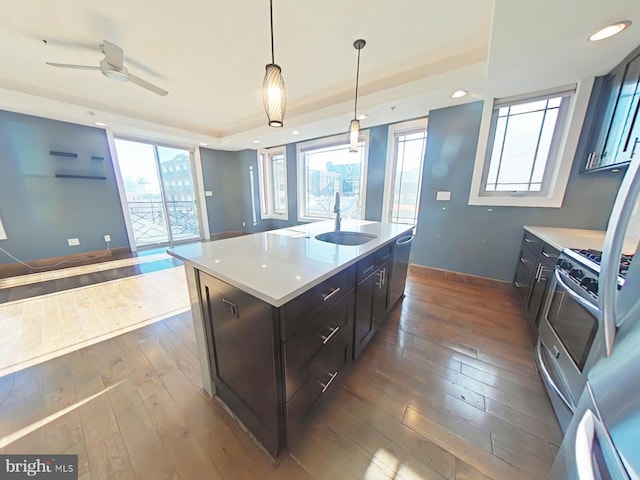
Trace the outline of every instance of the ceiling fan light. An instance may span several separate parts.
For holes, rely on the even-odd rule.
[[[350,121],[349,131],[350,153],[357,153],[358,151],[359,138],[360,128],[360,123],[358,119],[354,119]]]
[[[263,100],[264,108],[268,118],[268,125],[274,127],[283,127],[284,117],[286,109],[286,92],[281,70],[279,66],[275,64],[267,64],[263,85]]]

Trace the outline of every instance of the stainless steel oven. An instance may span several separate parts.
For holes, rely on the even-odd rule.
[[[536,349],[536,362],[560,425],[565,431],[570,421],[586,382],[586,375],[590,368],[604,353],[603,330],[600,326],[597,300],[598,270],[565,251],[558,260],[548,295],[543,310],[543,314],[539,329],[539,337]]]

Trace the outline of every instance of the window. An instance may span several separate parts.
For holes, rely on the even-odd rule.
[[[558,148],[563,131],[570,97],[569,92],[545,98],[513,102],[496,102],[492,117],[490,140],[488,152],[489,162],[483,183],[485,195],[491,192],[508,192],[522,194],[545,194],[549,184],[550,174],[553,170],[553,165],[557,158]]]
[[[565,87],[536,94],[485,102],[469,200],[469,205],[492,205],[536,207],[561,207],[587,106],[593,81],[582,81],[578,86]]]
[[[391,125],[389,128],[386,177],[383,206],[383,210],[387,214],[382,218],[395,223],[416,224],[418,215],[423,166],[427,139],[427,118]]]
[[[286,157],[284,147],[276,149],[262,150],[258,152],[259,176],[259,182],[262,218],[277,218],[284,219],[288,218],[287,199],[287,190]]]
[[[364,219],[366,180],[366,166],[368,155],[368,131],[363,131],[361,135],[357,153],[350,153],[348,140],[346,134],[297,144],[298,172],[298,216],[300,221],[313,221],[334,218],[335,214],[333,211],[336,191],[341,194],[341,215],[346,218]]]

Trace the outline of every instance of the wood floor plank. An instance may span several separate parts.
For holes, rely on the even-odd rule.
[[[366,391],[354,391],[345,386],[336,396],[336,402],[351,413],[369,424],[377,431],[405,449],[409,455],[415,456],[435,471],[446,478],[453,479],[455,474],[455,457],[441,446],[405,426],[402,422],[402,418],[395,417],[392,412],[381,410],[383,406],[376,400],[380,395],[370,389]],[[368,395],[373,392],[373,396]]]
[[[403,420],[404,424],[442,447],[487,476],[496,479],[510,479],[517,480],[530,478],[518,469],[468,441],[427,418],[416,411],[409,408]]]
[[[460,459],[456,459],[456,480],[491,480],[490,478],[483,474],[479,471]]]

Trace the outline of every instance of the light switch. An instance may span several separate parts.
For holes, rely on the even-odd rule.
[[[205,191],[205,196],[210,197],[214,196],[213,195],[213,192],[209,190]]]
[[[436,200],[441,201],[449,201],[451,198],[451,192],[449,191],[438,191],[437,193]]]

